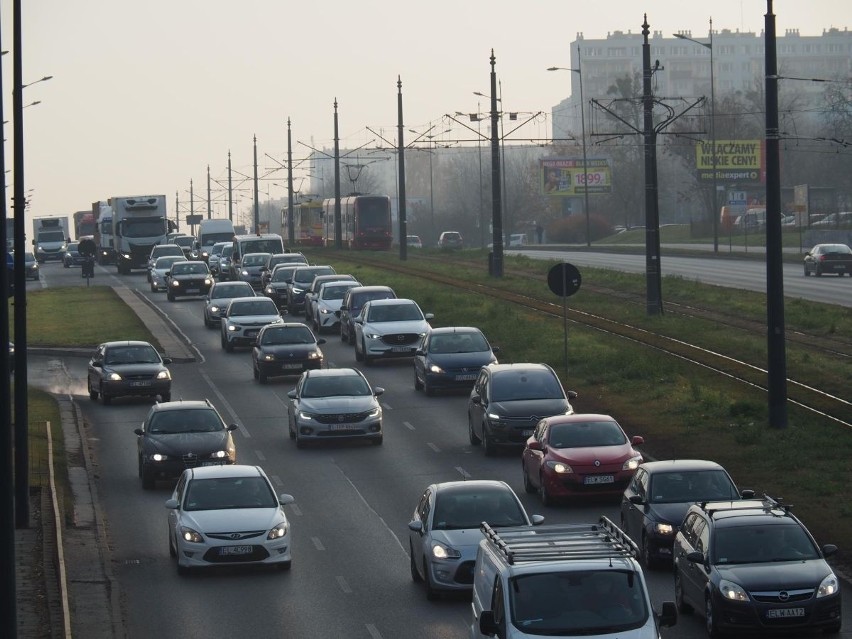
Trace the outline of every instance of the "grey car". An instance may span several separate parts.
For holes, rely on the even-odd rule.
[[[160,397],[165,403],[171,400],[171,376],[167,364],[172,363],[170,358],[161,356],[148,341],[108,341],[99,345],[88,364],[87,383],[90,400],[97,400],[100,395],[103,404],[110,404],[114,397],[131,396]]]
[[[377,359],[408,357],[413,357],[418,347],[431,328],[428,322],[435,316],[431,313],[423,313],[418,305],[412,299],[384,299],[370,301],[364,304],[360,314],[355,320],[355,359],[369,365]]]
[[[300,449],[307,441],[327,441],[345,439],[367,439],[377,446],[383,443],[382,408],[377,398],[385,392],[381,387],[372,388],[363,373],[353,368],[332,368],[334,369],[308,370],[302,374],[293,390],[288,393],[288,425],[289,435]]]
[[[246,282],[227,282],[215,282],[205,297],[205,305],[203,313],[204,319],[204,325],[209,328],[218,328],[221,324],[221,319],[224,315],[231,300],[238,297],[250,297],[255,295],[254,289]]]

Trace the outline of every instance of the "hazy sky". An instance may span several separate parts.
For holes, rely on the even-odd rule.
[[[550,134],[549,110],[569,94],[570,73],[547,73],[547,66],[570,66],[569,47],[579,33],[598,39],[615,30],[640,34],[644,13],[653,31],[691,30],[694,38],[705,38],[711,16],[716,29],[762,32],[767,0],[610,0],[590,3],[576,0],[467,0],[415,2],[403,0],[302,0],[23,0],[23,84],[52,74],[53,78],[24,89],[24,104],[41,103],[24,109],[26,190],[32,189],[29,216],[69,214],[114,195],[166,194],[172,214],[176,195],[188,206],[191,179],[194,186],[196,212],[206,204],[207,165],[214,179],[226,180],[227,154],[231,150],[233,171],[252,174],[252,135],[257,135],[259,172],[265,174],[277,166],[268,156],[284,159],[286,151],[286,121],[291,119],[294,161],[306,157],[310,149],[333,147],[333,103],[338,100],[340,148],[353,148],[376,138],[367,127],[394,141],[397,112],[397,76],[402,78],[406,128],[427,129],[446,113],[488,111],[488,103],[472,92],[489,93],[489,56],[494,48],[505,111],[544,112],[548,118],[529,136]],[[794,27],[803,35],[819,35],[827,28],[852,28],[852,0],[774,0],[778,35]],[[4,120],[12,120],[12,54],[2,56]],[[3,50],[13,50],[11,0],[0,0]],[[286,173],[282,170],[261,185],[262,197],[285,198]],[[12,129],[6,124],[6,169],[12,169]],[[6,179],[9,200],[13,174]]]

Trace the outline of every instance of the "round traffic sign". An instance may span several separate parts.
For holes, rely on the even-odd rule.
[[[579,290],[581,283],[581,276],[579,271],[574,265],[567,263],[562,263],[554,266],[549,270],[547,279],[550,290],[556,295],[566,297],[573,295]]]

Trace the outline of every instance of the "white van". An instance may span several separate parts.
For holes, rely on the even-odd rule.
[[[734,223],[734,228],[741,230],[763,230],[766,226],[766,209],[763,207],[759,208],[750,208],[742,215],[738,217]]]
[[[526,233],[519,233],[517,234],[511,234],[509,237],[509,247],[520,247],[528,245],[528,239]]]
[[[677,620],[675,602],[663,602],[659,616],[653,611],[644,574],[636,559],[639,547],[608,518],[602,516],[597,524],[574,524],[492,529],[486,522],[480,527],[485,538],[480,542],[475,562],[470,639],[498,636],[502,639],[533,637],[618,637],[622,639],[659,639],[659,626],[673,626]]]

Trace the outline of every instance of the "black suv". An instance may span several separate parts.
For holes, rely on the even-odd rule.
[[[320,265],[316,266],[310,266],[300,267],[295,270],[293,274],[293,281],[288,285],[287,296],[287,310],[291,315],[295,314],[299,311],[304,311],[305,303],[305,293],[310,287],[315,277],[319,275],[327,275],[336,273],[335,269],[329,265]]]
[[[379,299],[393,299],[397,296],[391,287],[379,285],[361,286],[350,289],[345,293],[340,309],[336,312],[340,321],[340,338],[352,346],[355,342],[354,318],[360,314],[361,309],[366,302]]]
[[[542,363],[515,363],[511,364],[490,364],[481,368],[469,398],[468,407],[469,439],[472,445],[483,444],[484,451],[487,456],[495,455],[498,446],[519,448],[523,446],[540,420],[548,416],[572,414],[573,410],[569,400],[578,396],[574,391],[565,392],[557,375],[551,367]]]
[[[824,558],[837,552],[837,546],[830,544],[819,546],[804,525],[791,512],[791,506],[765,495],[762,500],[704,502],[691,506],[674,541],[674,573],[676,602],[680,611],[686,613],[694,609],[703,610],[708,636],[717,637],[727,630],[751,635],[764,632],[787,632],[819,629],[836,634],[841,628],[840,582]]]

